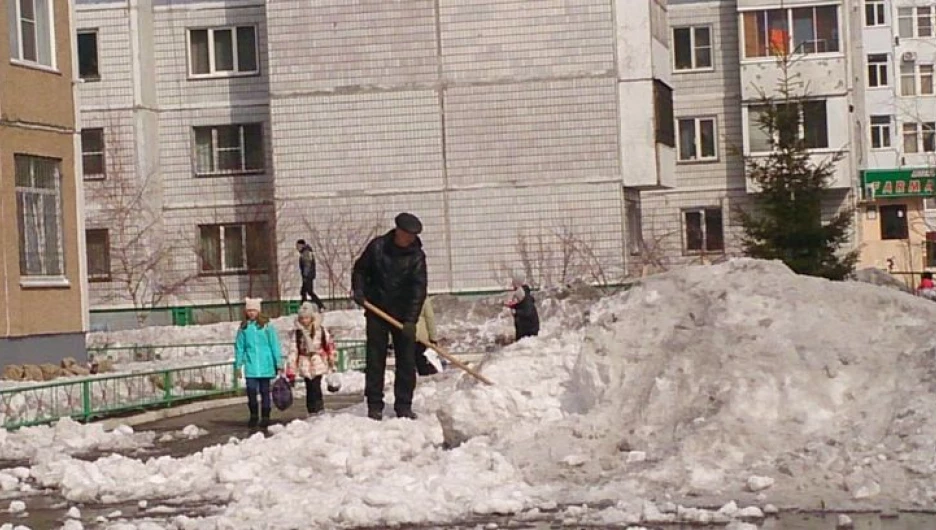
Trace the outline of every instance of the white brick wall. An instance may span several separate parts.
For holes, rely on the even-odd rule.
[[[112,5],[102,8],[98,5],[79,5],[76,10],[76,27],[78,32],[89,31],[97,31],[98,66],[101,79],[97,81],[89,81],[81,84],[79,90],[80,100],[82,108],[129,108],[133,102],[132,67],[129,44],[130,38],[127,11]]]
[[[399,0],[375,2],[349,2],[345,0],[285,0],[267,3],[268,26],[272,28],[269,46],[274,52],[270,56],[271,89],[274,95],[334,90],[342,87],[401,86],[434,82],[437,75],[436,28],[433,0]]]
[[[569,184],[579,181],[619,178],[617,127],[616,88],[614,80],[605,78],[585,78],[579,79],[495,85],[453,87],[445,92],[446,138],[449,184],[456,188],[496,185],[524,185]]]
[[[439,189],[442,184],[441,120],[437,94],[433,90],[320,96],[305,96],[273,100],[272,114],[277,196],[283,198],[335,194],[360,194],[402,192],[428,188]]]
[[[224,108],[245,103],[267,102],[269,95],[268,66],[266,62],[266,27],[263,6],[225,7],[225,3],[218,3],[216,8],[210,9],[158,8],[154,10],[154,52],[156,64],[155,80],[160,108],[170,110],[180,108],[217,107]],[[188,30],[192,28],[212,28],[238,26],[253,25],[257,26],[258,59],[260,68],[260,75],[241,77],[225,77],[213,79],[189,79],[189,69]]]
[[[540,0],[533,2],[526,0],[485,0],[468,2],[461,0],[440,0],[440,14],[444,78],[449,81],[561,77],[612,71],[614,67],[614,39],[611,10],[613,5],[606,0]]]

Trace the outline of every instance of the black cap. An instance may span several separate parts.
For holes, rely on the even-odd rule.
[[[415,215],[403,212],[396,216],[395,221],[396,227],[407,232],[418,236],[422,231],[422,223]]]

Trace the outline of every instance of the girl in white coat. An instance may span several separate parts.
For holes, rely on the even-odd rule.
[[[311,303],[307,302],[300,307],[295,324],[295,342],[291,349],[290,362],[290,367],[296,374],[304,379],[306,387],[306,404],[309,414],[317,414],[324,410],[324,402],[322,390],[322,376],[335,370],[336,350],[334,342],[330,334],[321,324],[321,318],[315,307]]]

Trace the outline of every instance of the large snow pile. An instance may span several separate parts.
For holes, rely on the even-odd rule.
[[[794,502],[804,491],[829,501],[843,499],[932,504],[936,424],[929,413],[936,405],[932,391],[936,382],[936,310],[930,302],[871,285],[833,282],[795,275],[779,263],[741,260],[715,266],[691,268],[649,279],[622,296],[605,299],[595,307],[581,350],[567,378],[549,386],[539,372],[544,364],[556,364],[556,357],[542,358],[529,375],[530,394],[500,387],[485,393],[473,392],[468,402],[455,400],[441,411],[452,442],[484,435],[503,440],[508,459],[527,470],[529,480],[558,479],[561,474],[579,484],[612,484],[619,479],[647,495],[667,491],[687,496],[715,496],[740,492],[752,475],[774,478],[773,495]],[[530,408],[546,407],[553,416],[565,415],[553,423],[530,422]],[[564,450],[577,465],[573,474],[551,465]],[[498,364],[513,365],[514,359],[495,359],[485,367],[497,381]],[[530,443],[516,443],[521,432]]]
[[[178,460],[166,457],[144,461],[116,456],[89,462],[44,452],[30,472],[40,486],[60,488],[67,499],[82,502],[115,502],[171,497],[224,503],[220,516],[174,522],[185,529],[331,527],[446,521],[480,513],[517,513],[532,518],[539,508],[582,502],[614,501],[615,505],[597,513],[570,506],[562,517],[608,524],[684,520],[700,522],[761,513],[729,503],[720,513],[679,508],[666,501],[703,503],[741,499],[814,507],[820,498],[829,504],[844,503],[933,506],[936,422],[929,418],[936,405],[936,345],[931,328],[936,319],[936,304],[872,285],[798,277],[778,263],[742,260],[712,266],[691,268],[647,279],[630,290],[589,305],[566,304],[565,314],[553,314],[540,337],[522,341],[488,357],[481,369],[496,385],[485,387],[463,376],[443,376],[420,384],[415,403],[420,420],[368,421],[361,410],[291,424],[272,437],[225,444]]]

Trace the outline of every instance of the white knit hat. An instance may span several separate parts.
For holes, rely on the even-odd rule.
[[[303,302],[298,311],[298,317],[303,317],[314,318],[317,313],[317,309],[312,303],[308,302]]]
[[[261,311],[262,298],[254,298],[247,297],[245,300],[245,310],[252,310]]]

